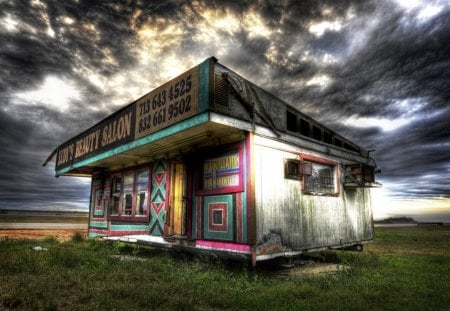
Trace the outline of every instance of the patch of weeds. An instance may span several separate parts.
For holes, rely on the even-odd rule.
[[[71,239],[71,241],[76,242],[83,242],[84,240],[84,239],[83,235],[79,232],[75,232],[72,236]]]
[[[0,296],[0,309],[6,308],[9,309],[9,308],[14,309],[18,308],[22,306],[23,302],[21,298],[11,294],[7,293],[2,293]]]
[[[57,243],[58,241],[56,237],[52,235],[50,235],[44,238],[46,239],[42,240],[47,243]]]

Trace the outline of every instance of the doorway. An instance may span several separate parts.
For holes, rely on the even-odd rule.
[[[175,162],[171,164],[170,181],[170,189],[169,212],[167,232],[167,236],[184,236],[186,232],[186,204],[185,200],[186,194],[186,168],[184,162]]]

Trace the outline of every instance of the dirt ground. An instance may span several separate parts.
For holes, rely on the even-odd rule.
[[[14,239],[44,239],[51,236],[55,238],[59,241],[65,241],[70,240],[73,236],[77,232],[81,233],[84,238],[87,234],[87,230],[73,229],[0,229],[0,238],[6,237]]]

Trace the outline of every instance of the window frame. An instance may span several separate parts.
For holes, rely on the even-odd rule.
[[[245,167],[244,163],[245,159],[244,154],[244,142],[240,142],[225,146],[221,146],[219,151],[215,151],[202,156],[198,163],[195,176],[195,194],[198,196],[213,195],[233,193],[242,192],[244,191],[244,173]],[[222,157],[236,152],[238,156],[239,166],[239,171],[238,175],[239,185],[235,186],[226,186],[222,188],[205,189],[203,186],[204,168],[204,163],[209,160]]]
[[[322,196],[338,196],[340,193],[340,185],[339,166],[338,162],[320,157],[307,154],[300,154],[301,163],[312,163],[312,166],[314,163],[318,164],[330,166],[333,168],[333,173],[334,177],[333,180],[334,188],[334,192],[330,193],[326,192],[327,193],[319,193],[305,190],[305,175],[302,168],[301,188],[303,194]]]
[[[285,158],[284,161],[284,175],[285,179],[300,180],[302,180],[303,175],[302,170],[302,162],[300,159],[294,158]],[[290,169],[293,168],[293,164],[294,165],[298,166],[295,172]]]
[[[116,220],[138,222],[145,222],[149,220],[150,214],[150,204],[151,182],[151,173],[152,175],[151,165],[144,165],[113,172],[107,177],[110,179],[110,194],[108,200],[107,220]],[[137,193],[138,175],[143,172],[148,172],[148,178],[146,190],[146,203],[147,209],[144,209],[144,214],[136,214],[137,203],[136,199]],[[133,178],[131,189],[131,214],[126,214],[123,206],[125,198],[124,195],[125,193],[129,194],[129,192],[125,192],[125,176],[130,175],[132,174]],[[113,180],[118,177],[121,177],[121,187],[118,202],[118,214],[111,215],[110,203],[112,205],[114,195],[113,188],[115,184]]]

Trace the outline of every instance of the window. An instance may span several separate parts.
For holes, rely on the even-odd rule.
[[[293,179],[300,180],[302,175],[301,172],[301,164],[300,160],[294,159],[285,159],[285,178],[289,179]]]
[[[304,193],[318,195],[335,195],[339,193],[338,182],[338,167],[336,162],[310,155],[301,154],[301,160],[295,159],[285,159],[285,179],[293,179],[301,181],[302,186],[302,190]]]
[[[145,211],[147,210],[148,192],[148,188],[149,172],[147,171],[142,171],[137,174],[136,184],[135,199],[136,200],[135,205],[135,215],[137,216],[141,216],[145,215]]]
[[[322,140],[322,131],[319,127],[315,126],[313,126],[313,138],[317,140]]]
[[[120,197],[122,186],[121,176],[112,176],[111,194],[109,214],[109,215],[114,216],[115,216],[119,215],[120,199]]]
[[[287,130],[293,132],[297,132],[297,116],[289,111],[286,112],[287,126]]]
[[[94,179],[92,185],[92,194],[91,203],[92,217],[97,218],[102,217],[104,216],[103,201],[103,180],[101,179]]]
[[[332,144],[332,134],[330,132],[326,131],[324,131],[324,142],[330,144]]]
[[[136,171],[128,171],[122,174],[116,174],[111,177],[111,191],[109,207],[109,216],[116,217],[124,217],[131,218],[148,216],[148,198],[149,176],[149,169],[141,170]]]
[[[304,186],[303,191],[315,194],[335,194],[335,171],[334,173],[335,168],[333,165],[329,165],[325,164],[310,162],[304,162]]]
[[[300,131],[301,135],[308,136],[309,138],[310,134],[310,123],[307,121],[303,119],[300,119]]]
[[[132,213],[132,197],[134,181],[134,173],[132,172],[124,175],[123,187],[122,202],[122,215],[131,215]]]

